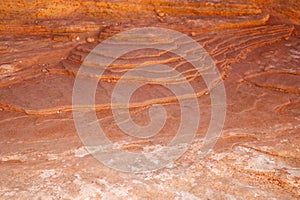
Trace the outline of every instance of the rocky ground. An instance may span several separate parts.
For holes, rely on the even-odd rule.
[[[300,199],[300,51],[300,3],[296,0],[277,1],[273,0],[229,0],[225,1],[213,0],[195,0],[173,1],[169,0],[145,1],[122,0],[118,1],[69,0],[63,1],[31,0],[8,0],[0,3],[0,160],[0,199]],[[124,73],[144,62],[163,63],[175,68],[186,77],[196,91],[200,110],[200,125],[195,138],[187,151],[177,160],[157,171],[138,173],[125,173],[107,167],[88,153],[78,135],[74,123],[72,113],[72,92],[75,78],[81,64],[94,47],[105,39],[122,31],[140,27],[156,27],[167,28],[187,34],[201,45],[213,59],[221,75],[226,91],[227,105],[225,122],[223,131],[211,153],[202,158],[199,154],[211,116],[211,102],[209,92],[200,74],[196,72],[181,58],[175,55],[153,50],[132,52],[117,60],[99,82],[96,95],[96,111],[99,123],[106,133],[108,139],[125,151],[140,153],[166,145],[175,136],[180,119],[178,101],[171,92],[156,84],[149,84],[142,87],[133,94],[132,101],[131,116],[137,124],[144,125],[150,122],[148,111],[153,102],[162,104],[168,112],[168,120],[163,129],[155,136],[145,139],[131,137],[123,133],[114,122],[111,107],[106,106],[116,83]]]

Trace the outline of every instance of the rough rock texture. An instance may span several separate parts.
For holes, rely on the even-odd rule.
[[[273,0],[199,0],[184,0],[128,1],[56,0],[8,0],[0,3],[0,158],[0,199],[7,199],[270,199],[300,199],[300,191],[300,38],[299,34],[300,16],[300,4],[298,0],[277,1]],[[181,58],[158,51],[136,52],[129,53],[115,62],[100,83],[96,98],[96,108],[99,122],[106,131],[109,139],[124,150],[138,152],[158,148],[168,143],[176,133],[176,124],[180,120],[178,102],[170,92],[159,86],[147,85],[139,89],[132,98],[134,106],[131,110],[132,117],[139,125],[149,124],[148,109],[154,102],[162,103],[170,114],[170,120],[157,136],[144,140],[130,137],[122,133],[114,122],[110,108],[105,105],[109,100],[113,87],[123,73],[143,62],[163,63],[174,67],[184,74],[196,90],[201,111],[200,126],[195,139],[186,153],[179,159],[167,167],[158,171],[136,174],[119,172],[104,166],[87,153],[76,132],[72,116],[72,90],[77,71],[87,54],[101,41],[121,31],[133,28],[149,26],[169,28],[185,33],[190,36],[205,48],[215,61],[224,81],[227,95],[227,115],[223,132],[211,154],[203,158],[199,157],[199,150],[210,119],[210,98],[202,78]]]

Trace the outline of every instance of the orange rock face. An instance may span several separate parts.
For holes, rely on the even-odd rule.
[[[299,22],[300,4],[297,0],[276,1],[272,0],[230,0],[226,1],[212,0],[196,0],[173,1],[168,0],[146,1],[123,0],[119,1],[68,0],[64,1],[30,0],[8,0],[0,3],[0,161],[0,199],[300,199],[300,193],[300,97],[300,51]],[[220,76],[207,84],[204,77],[207,73],[200,73],[183,57],[170,51],[160,49],[142,49],[129,52],[121,56],[105,69],[98,81],[95,93],[94,104],[74,105],[74,85],[79,76],[87,80],[95,80],[95,75],[104,63],[90,62],[89,58],[96,46],[123,31],[148,27],[165,28],[183,33],[202,47],[212,60]],[[181,126],[182,101],[194,99],[199,107],[199,125],[192,140],[183,155],[158,170],[134,173],[134,165],[131,172],[123,172],[109,167],[98,160],[92,146],[87,146],[78,131],[79,124],[75,124],[74,112],[86,114],[92,110],[97,120],[86,124],[98,124],[105,133],[105,137],[116,148],[124,152],[140,155],[155,151],[171,143]],[[114,112],[122,114],[129,110],[131,120],[142,128],[152,123],[160,125],[160,121],[151,121],[151,109],[158,104],[166,110],[166,121],[163,127],[151,137],[137,137],[124,133],[120,125],[127,123],[127,118],[118,124]],[[223,126],[221,135],[217,137],[216,143],[203,158],[201,154],[213,115],[214,105],[213,92],[223,84],[226,92],[226,114],[224,126],[221,122],[214,127]],[[120,81],[124,84],[124,93],[136,83],[146,83],[132,94],[127,105],[112,102],[114,91]],[[182,76],[176,76],[157,69],[145,70],[138,78],[125,75],[144,65],[167,65]],[[128,40],[119,37],[120,43],[112,43],[105,53],[108,58],[131,42],[145,39],[140,35],[132,35]],[[187,82],[195,92],[178,95],[164,86],[171,85],[180,88],[183,81]],[[178,39],[162,35],[154,41],[174,45]],[[194,115],[184,116],[188,123],[198,118]],[[156,74],[157,79],[146,79],[146,73]],[[193,49],[186,48],[184,53],[189,54]],[[114,158],[115,154],[109,152],[106,156]],[[95,135],[88,133],[92,143]],[[189,44],[181,43],[176,49]],[[126,159],[120,166],[127,166]],[[169,153],[160,157],[172,157]]]

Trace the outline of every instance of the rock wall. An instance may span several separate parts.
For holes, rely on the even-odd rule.
[[[129,0],[114,1],[70,0],[9,0],[0,2],[0,173],[0,199],[296,199],[300,198],[300,138],[299,134],[300,106],[300,46],[299,27],[300,3],[296,0],[277,1],[273,0],[199,0],[186,0],[182,1],[160,0],[133,1]],[[157,84],[143,86],[132,96],[130,109],[132,117],[137,124],[146,125],[150,122],[148,111],[151,105],[159,103],[168,111],[168,120],[164,128],[156,136],[145,139],[134,138],[122,133],[116,124],[109,104],[113,89],[124,74],[142,63],[167,64],[184,75],[195,91],[200,108],[200,125],[195,138],[187,152],[167,167],[153,172],[137,173],[123,173],[106,167],[91,156],[85,149],[75,129],[72,113],[76,108],[72,107],[72,93],[75,78],[82,63],[88,54],[102,41],[120,32],[139,27],[160,27],[179,31],[191,37],[203,47],[213,59],[221,75],[220,79],[216,80],[216,85],[223,81],[226,89],[227,105],[227,113],[223,131],[211,153],[202,159],[199,154],[210,121],[211,103],[209,91],[201,75],[179,56],[157,50],[137,51],[128,53],[113,63],[99,82],[95,100],[95,108],[99,123],[107,134],[107,138],[123,150],[140,153],[159,148],[169,143],[175,135],[180,119],[180,113],[177,96]]]

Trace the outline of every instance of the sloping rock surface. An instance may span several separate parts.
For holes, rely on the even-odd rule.
[[[298,0],[229,0],[225,1],[217,0],[155,0],[120,0],[104,1],[82,0],[52,0],[9,0],[0,2],[0,180],[0,199],[300,199],[300,35],[300,4]],[[95,108],[99,123],[104,130],[108,139],[125,151],[140,153],[159,148],[169,143],[175,135],[180,121],[180,109],[178,100],[174,94],[157,83],[148,84],[138,89],[132,96],[130,112],[133,119],[137,124],[144,126],[151,122],[148,112],[150,106],[157,103],[163,105],[168,113],[168,121],[157,135],[146,139],[135,138],[124,134],[115,123],[110,104],[113,89],[124,74],[142,63],[165,64],[175,69],[184,75],[195,91],[200,109],[199,129],[190,147],[180,158],[164,168],[153,172],[135,173],[123,173],[105,166],[88,153],[78,135],[74,123],[72,113],[72,93],[75,78],[84,59],[100,42],[123,31],[141,27],[156,27],[172,29],[188,35],[200,44],[212,58],[221,75],[217,83],[222,80],[226,89],[227,113],[223,131],[211,153],[204,157],[198,156],[211,118],[211,102],[208,89],[201,75],[179,56],[166,52],[155,50],[143,50],[130,52],[114,62],[99,81],[95,99]],[[133,83],[128,81],[128,86]]]

